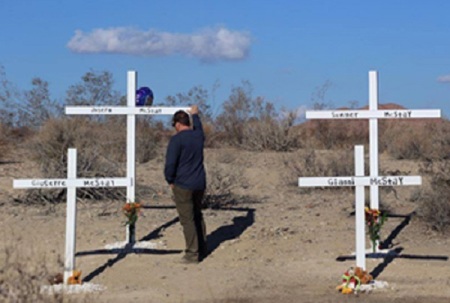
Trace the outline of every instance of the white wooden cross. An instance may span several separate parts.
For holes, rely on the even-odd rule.
[[[64,283],[67,284],[68,278],[72,275],[75,268],[76,233],[76,189],[84,187],[85,188],[90,187],[94,188],[103,187],[125,187],[130,185],[131,181],[129,178],[77,178],[77,156],[76,149],[68,149],[67,179],[23,179],[13,180],[13,187],[22,189],[29,188],[39,189],[46,188],[67,188],[66,233],[65,254]]]
[[[378,149],[378,119],[403,119],[426,118],[441,118],[441,110],[378,110],[378,76],[376,71],[369,71],[369,110],[340,110],[318,111],[306,111],[306,119],[369,119],[370,173],[370,177],[377,177],[379,173]],[[370,187],[370,205],[372,209],[379,209],[379,193],[378,184],[372,184]]]
[[[179,110],[187,111],[190,108],[184,107],[136,107],[137,71],[128,71],[127,76],[127,106],[67,106],[65,109],[65,113],[69,115],[127,115],[127,178],[131,179],[131,184],[127,188],[127,203],[135,203],[135,186],[136,182],[135,163],[135,152],[136,146],[135,142],[136,124],[136,115],[172,115]],[[135,226],[127,225],[126,240],[129,243],[135,243]]]
[[[373,177],[364,175],[364,148],[361,144],[360,146],[355,146],[354,153],[355,151],[355,176],[341,177],[303,177],[299,178],[299,187],[333,187],[350,186],[355,187],[355,223],[356,231],[355,235],[356,249],[356,266],[366,269],[365,258],[366,258],[365,239],[365,212],[364,207],[365,199],[364,186],[398,186],[421,185],[421,176],[379,176]]]

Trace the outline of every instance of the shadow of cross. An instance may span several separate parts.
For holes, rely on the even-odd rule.
[[[364,146],[355,146],[354,150],[355,156],[355,176],[341,177],[303,177],[299,178],[299,187],[335,187],[348,186],[355,187],[355,222],[356,262],[356,266],[366,269],[365,227],[365,218],[364,203],[365,199],[364,186],[396,186],[421,185],[421,176],[364,176]]]
[[[100,187],[125,187],[130,185],[130,179],[126,178],[77,178],[77,156],[76,149],[70,148],[68,150],[67,179],[23,179],[13,180],[13,188],[18,188],[22,189],[33,188],[47,189],[54,188],[67,188],[66,232],[65,255],[64,278],[64,283],[67,284],[68,278],[72,275],[75,268],[76,233],[76,189],[83,187],[99,188]]]
[[[172,115],[179,110],[188,111],[189,107],[155,107],[151,106],[143,107],[136,107],[136,95],[137,71],[128,71],[127,76],[127,106],[109,106],[105,105],[99,106],[67,106],[64,112],[68,115],[127,115],[127,144],[126,148],[127,154],[127,178],[131,180],[131,182],[127,187],[127,203],[135,203],[135,192],[136,168],[135,151],[136,145],[135,141],[136,125],[136,115]],[[132,244],[135,240],[135,226],[128,223],[126,231],[126,241]]]
[[[118,262],[123,259],[130,254],[149,254],[156,255],[179,254],[182,250],[153,249],[135,247],[135,245],[141,242],[146,241],[150,241],[160,237],[162,231],[167,228],[175,224],[180,221],[177,217],[163,224],[151,232],[147,235],[141,238],[138,242],[134,243],[127,243],[124,248],[112,249],[100,249],[88,251],[79,252],[75,255],[79,257],[94,255],[117,255],[114,257],[109,259],[102,265],[97,268],[87,275],[83,280],[85,282],[89,282],[97,276],[104,272],[107,268],[111,267]]]
[[[118,262],[122,260],[129,254],[148,254],[155,255],[178,254],[183,252],[182,250],[152,249],[135,247],[136,244],[145,241],[150,241],[161,237],[161,232],[173,225],[179,222],[179,218],[177,217],[163,224],[143,237],[135,243],[127,243],[124,248],[112,249],[99,249],[95,250],[78,252],[75,256],[80,257],[94,255],[116,255],[110,259],[87,275],[83,280],[85,282],[89,282],[109,268],[113,266]],[[208,255],[220,246],[220,244],[228,240],[234,239],[238,237],[249,227],[254,223],[254,215],[255,209],[250,208],[228,207],[219,207],[214,209],[214,211],[230,211],[245,212],[245,216],[237,216],[233,218],[233,224],[222,226],[207,235]],[[145,208],[158,209],[162,209],[173,208],[173,206],[151,206]]]
[[[427,255],[405,254],[402,253],[404,249],[403,247],[395,247],[397,248],[389,250],[387,253],[382,253],[370,254],[370,258],[381,258],[384,260],[369,273],[376,279],[391,262],[396,259],[411,259],[415,260],[438,261],[448,261],[449,257],[441,255]],[[383,247],[387,248],[391,246],[393,240],[409,223],[413,215],[414,214],[404,215],[395,215],[391,214],[387,216],[390,218],[403,218],[402,222],[395,228],[393,230],[383,243]],[[335,260],[341,262],[349,260],[355,260],[355,255],[349,255],[347,256],[339,256]]]

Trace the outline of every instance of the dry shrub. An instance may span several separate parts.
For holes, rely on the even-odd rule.
[[[422,190],[418,195],[421,199],[418,199],[418,206],[416,212],[419,217],[422,218],[425,223],[435,230],[440,232],[444,232],[450,228],[450,160],[443,160],[441,161],[429,161],[422,165],[421,170],[421,174],[426,174],[431,177],[430,188]]]
[[[234,191],[240,188],[245,188],[247,185],[247,181],[243,175],[241,168],[235,165],[230,166],[225,164],[215,163],[214,164],[206,166],[208,181],[208,185],[203,202],[205,207],[208,207],[214,209],[236,205],[240,198]]]
[[[29,140],[33,137],[34,133],[32,130],[27,127],[20,127],[14,128],[0,124],[0,162],[10,160],[8,161],[12,161],[12,157],[13,159],[17,159],[17,149],[25,142]]]
[[[0,124],[0,162],[1,162],[5,161],[6,157],[7,157],[9,152],[10,152],[11,148],[8,141],[7,128],[2,124]]]
[[[279,113],[276,109],[273,103],[265,101],[263,97],[252,98],[251,93],[252,89],[250,83],[244,82],[242,86],[233,89],[229,99],[223,103],[223,110],[221,114],[217,116],[215,125],[220,139],[222,143],[226,143],[230,146],[242,148],[249,150],[259,151],[264,150],[285,151],[298,147],[297,142],[297,137],[292,134],[291,130],[297,117],[296,112]]]
[[[311,120],[313,121],[308,121],[298,126],[297,129],[298,136],[302,138],[302,146],[305,148],[323,149],[350,148],[357,143],[362,144],[368,142],[368,125],[367,121],[345,120],[332,121],[322,120]]]
[[[138,120],[136,128],[136,161],[140,163],[145,163],[153,159],[158,155],[158,151],[164,136],[163,123],[153,123],[146,120]],[[121,147],[126,148],[126,142],[125,141]]]
[[[122,132],[105,124],[101,124],[84,118],[75,118],[71,119],[53,119],[46,122],[37,136],[28,145],[31,158],[39,164],[43,178],[67,178],[67,148],[77,148],[77,176],[87,178],[110,178],[124,176],[125,174],[119,162],[124,156],[126,147],[119,144]],[[65,189],[46,190],[28,190],[25,196],[17,199],[18,202],[33,203],[45,201],[46,202],[57,203],[63,201],[65,196]],[[109,199],[123,199],[125,195],[124,189],[114,188],[81,188],[76,191],[79,198]],[[118,151],[119,147],[122,151]]]
[[[271,117],[267,117],[263,119],[258,119],[250,120],[243,128],[243,140],[242,147],[248,150],[257,151],[271,150],[274,151],[289,151],[299,147],[298,136],[293,131],[293,123],[296,117],[290,116],[281,120],[277,120]]]
[[[421,120],[417,121],[384,121],[386,124],[386,130],[380,140],[380,150],[385,150],[396,159],[445,159],[450,157],[450,121],[446,120],[440,120],[426,121]]]
[[[226,141],[226,137],[223,132],[218,132],[216,128],[213,123],[207,122],[202,122],[203,129],[205,136],[205,142],[204,144],[206,148],[219,148],[225,146],[224,142]]]

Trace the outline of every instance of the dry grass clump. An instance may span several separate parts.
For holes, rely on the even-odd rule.
[[[215,163],[206,167],[208,179],[208,184],[203,201],[205,207],[214,209],[236,205],[241,198],[234,191],[238,189],[247,186],[247,181],[243,175],[241,168],[235,165],[228,165],[219,163]]]
[[[51,271],[48,261],[45,256],[40,256],[32,253],[30,250],[26,251],[21,250],[14,244],[5,247],[0,253],[0,302],[8,302],[15,303],[24,302],[49,303],[64,302],[68,303],[73,302],[91,302],[94,297],[92,294],[84,294],[70,295],[63,292],[52,292],[44,291],[43,287],[48,287],[54,283],[55,273]],[[55,262],[56,267],[62,270],[63,264],[60,259]]]
[[[433,229],[442,232],[450,230],[450,160],[443,160],[441,161],[431,161],[424,164],[421,170],[421,174],[426,174],[431,177],[430,188],[422,190],[419,195],[421,199],[418,199],[418,206],[416,212],[419,217],[428,225]]]
[[[49,283],[46,279],[50,276],[48,270],[43,261],[36,261],[35,263],[23,256],[16,249],[10,248],[5,248],[1,255],[0,270],[0,302],[61,302],[65,301],[62,294],[47,295],[41,293],[41,286]]]
[[[431,159],[448,159],[450,156],[450,121],[446,120],[426,121],[385,121],[387,131],[385,131],[380,141],[380,149],[385,150],[392,156],[397,159],[420,159],[424,160]]]
[[[354,157],[353,153],[347,151],[319,152],[313,149],[308,149],[304,150],[300,150],[284,158],[284,164],[290,173],[290,177],[286,178],[288,180],[298,180],[299,177],[327,177],[350,176],[354,175]],[[294,185],[298,185],[296,181]]]

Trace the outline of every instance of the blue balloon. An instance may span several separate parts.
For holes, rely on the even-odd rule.
[[[136,106],[146,106],[144,105],[150,106],[152,105],[154,96],[153,93],[151,89],[147,87],[140,87],[136,92]]]

